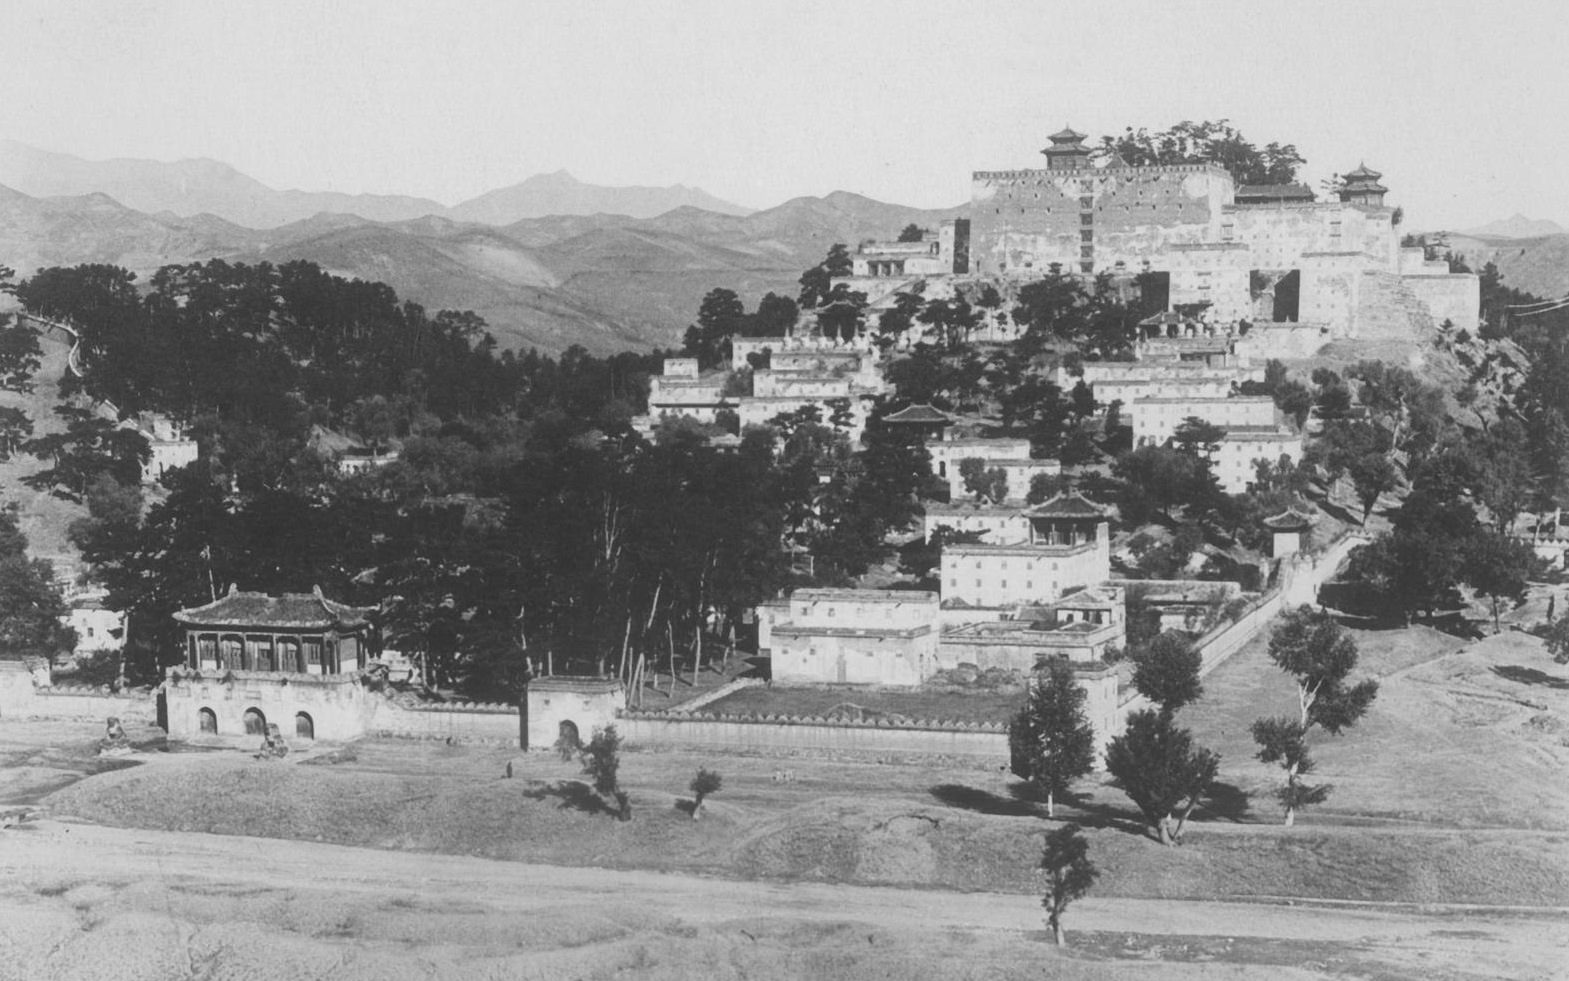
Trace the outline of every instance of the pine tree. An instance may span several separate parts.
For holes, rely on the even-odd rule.
[[[1025,706],[1010,721],[1009,738],[1012,772],[1045,794],[1048,818],[1054,817],[1055,799],[1068,791],[1073,781],[1089,773],[1095,763],[1094,732],[1085,712],[1086,693],[1076,682],[1073,670],[1065,660],[1055,658],[1031,683]]]
[[[1377,695],[1378,683],[1370,680],[1348,687],[1345,680],[1356,665],[1358,653],[1354,639],[1347,634],[1332,615],[1303,606],[1286,614],[1270,636],[1269,655],[1276,665],[1296,679],[1299,698],[1299,718],[1286,717],[1262,718],[1253,723],[1252,734],[1260,747],[1258,760],[1278,764],[1286,771],[1287,784],[1276,793],[1285,810],[1284,825],[1293,826],[1297,809],[1324,802],[1332,789],[1329,784],[1309,785],[1303,779],[1315,768],[1305,740],[1315,725],[1334,735],[1355,724],[1367,711]]]

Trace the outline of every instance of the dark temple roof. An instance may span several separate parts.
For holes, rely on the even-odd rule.
[[[1064,492],[1056,495],[1027,511],[1028,517],[1063,518],[1091,518],[1102,519],[1107,516],[1107,510],[1075,492]]]
[[[1239,202],[1258,201],[1313,201],[1317,199],[1311,188],[1301,183],[1283,184],[1245,184],[1238,187],[1235,193],[1235,200]]]
[[[241,592],[232,584],[229,593],[213,602],[196,608],[180,610],[173,615],[177,621],[192,625],[277,627],[320,629],[353,629],[367,625],[368,616],[375,608],[359,608],[325,599],[318,586],[310,595],[289,593],[274,596],[258,592]]]
[[[951,424],[953,420],[950,416],[928,404],[914,404],[883,417],[883,422],[904,423],[939,424]]]
[[[1277,515],[1266,517],[1260,522],[1265,526],[1277,531],[1294,531],[1307,529],[1313,525],[1312,516],[1297,510],[1293,507],[1286,510]]]

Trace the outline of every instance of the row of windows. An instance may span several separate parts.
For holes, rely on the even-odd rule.
[[[319,666],[322,662],[323,646],[320,638],[275,637],[271,635],[199,634],[194,639],[195,653],[199,661],[211,661],[230,668],[257,667],[266,670],[279,666],[295,666],[301,663],[300,658],[303,652],[304,664]]]
[[[1051,592],[1055,593],[1059,591],[1059,583],[1054,580],[1051,584]],[[953,577],[950,581],[950,586],[955,589],[959,588],[959,580]],[[1005,579],[998,582],[998,588],[1004,590],[1008,588],[1008,583]],[[984,588],[984,581],[979,578],[975,580],[975,585],[978,590]],[[1027,580],[1025,586],[1025,590],[1034,590],[1033,580]]]
[[[820,652],[815,648],[810,648],[804,651],[799,651],[793,652],[806,657],[816,657]],[[779,648],[779,655],[786,657],[791,656],[792,650],[787,647],[783,647]],[[875,657],[877,652],[867,650],[859,652],[865,657]],[[846,655],[857,653],[853,651],[843,651],[839,653]],[[903,652],[891,651],[890,653],[903,657]]]
[[[1081,215],[1081,224],[1093,224],[1093,213],[1085,210]],[[1130,213],[1134,207],[1139,206],[1132,204],[1121,204],[1124,213]],[[1018,210],[1019,214],[1029,214],[1033,209],[1021,206]],[[1176,206],[1178,212],[1185,211],[1185,205],[1180,203]],[[1150,210],[1159,210],[1160,205],[1151,203]],[[1103,205],[1095,208],[1096,211],[1105,211],[1108,206]],[[994,208],[994,214],[1001,215],[1001,206]],[[1044,209],[1046,214],[1051,214],[1051,208]],[[1331,234],[1338,236],[1338,231]]]
[[[1008,564],[1007,560],[1003,560],[998,563],[998,568],[1004,570],[1008,569]],[[1027,560],[1024,567],[1027,571],[1034,569],[1033,560]],[[1051,571],[1058,571],[1059,567],[1058,563],[1054,561],[1050,563],[1050,567]],[[984,564],[982,560],[975,561],[975,568],[979,570],[984,568]]]
[[[885,619],[893,619],[895,610],[895,606],[889,605],[884,608],[884,613]],[[804,618],[810,615],[810,607],[806,606],[801,606],[799,612],[799,616]],[[832,606],[827,606],[825,615],[830,618],[835,617],[835,608]],[[869,618],[869,614],[862,608],[857,618],[863,620]]]

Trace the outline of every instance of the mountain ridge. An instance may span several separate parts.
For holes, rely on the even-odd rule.
[[[1547,219],[1530,219],[1519,212],[1507,219],[1496,220],[1475,228],[1464,230],[1457,233],[1468,237],[1479,238],[1532,239],[1559,234],[1565,234],[1567,230],[1555,222]]]
[[[748,215],[751,211],[688,185],[608,187],[580,182],[565,170],[536,175],[449,206],[429,198],[397,194],[348,193],[273,188],[223,162],[209,158],[163,161],[127,157],[93,160],[41,149],[13,140],[0,140],[0,184],[37,198],[72,196],[96,191],[106,193],[125,206],[149,214],[170,213],[183,218],[205,213],[251,229],[266,229],[291,224],[323,212],[348,214],[378,222],[397,222],[435,215],[456,220],[501,225],[528,218],[559,214],[621,213],[634,218],[651,218],[678,207],[692,206],[724,214]]]
[[[126,206],[107,193],[39,198],[0,184],[0,261],[24,277],[44,266],[99,262],[125,266],[144,278],[162,265],[219,259],[236,262],[309,260],[338,275],[388,283],[404,298],[434,309],[472,309],[486,319],[501,346],[558,352],[576,343],[599,355],[631,348],[675,347],[709,289],[732,288],[751,306],[770,290],[794,297],[800,272],[821,260],[832,243],[893,236],[908,223],[930,224],[960,210],[936,211],[909,208],[849,194],[797,199],[751,215],[724,215],[686,206],[644,220],[625,215],[551,215],[495,226],[430,215],[388,223],[323,211],[274,228],[248,228],[209,213],[186,218],[167,212],[151,214]]]

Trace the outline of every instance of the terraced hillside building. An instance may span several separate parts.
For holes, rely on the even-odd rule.
[[[1066,128],[1050,137],[1044,168],[974,172],[972,182],[970,264],[972,273],[1031,280],[1053,269],[1083,275],[1152,273],[1151,286],[1162,286],[1167,307],[1205,303],[1214,322],[1314,323],[1334,337],[1406,337],[1448,319],[1458,328],[1475,329],[1479,310],[1479,280],[1472,274],[1449,274],[1447,264],[1426,262],[1421,249],[1401,249],[1395,209],[1385,205],[1382,175],[1363,165],[1347,174],[1333,201],[1318,201],[1301,185],[1239,187],[1227,171],[1212,163],[1132,167],[1115,158],[1101,165],[1081,134]]]
[[[943,546],[940,563],[942,601],[945,610],[980,611],[1054,602],[1069,592],[1101,584],[1109,578],[1109,518],[1107,510],[1076,493],[1062,493],[1024,512],[1029,526],[1027,536],[1020,541],[976,544],[955,543]],[[990,614],[981,614],[976,619],[997,619]]]

